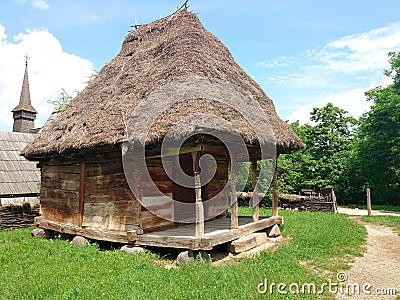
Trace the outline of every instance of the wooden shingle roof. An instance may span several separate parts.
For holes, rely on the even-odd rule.
[[[13,132],[8,132],[0,131],[0,197],[12,197],[33,195],[37,195],[39,192],[40,171],[36,166],[36,162],[30,162],[20,155],[21,150],[30,142],[34,139],[35,135],[33,134]]]

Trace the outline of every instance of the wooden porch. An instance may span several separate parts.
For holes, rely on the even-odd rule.
[[[201,236],[196,236],[196,228],[195,224],[190,224],[181,226],[174,228],[138,235],[135,240],[130,242],[136,245],[143,246],[168,247],[175,248],[182,248],[196,250],[211,250],[214,246],[232,241],[249,234],[258,231],[263,230],[276,224],[282,224],[284,219],[280,216],[273,216],[271,217],[261,218],[257,221],[255,223],[251,217],[238,217],[238,227],[235,229],[229,229],[231,225],[231,217],[224,217],[204,222],[204,234]]]
[[[235,229],[229,229],[231,225],[231,217],[224,217],[204,222],[204,234],[201,236],[196,236],[196,228],[195,224],[190,224],[181,226],[174,228],[157,231],[149,233],[141,234],[139,230],[133,230],[124,232],[90,227],[81,227],[69,224],[63,224],[46,220],[41,217],[35,217],[35,224],[42,228],[68,234],[81,235],[92,239],[103,240],[121,243],[127,243],[140,246],[148,246],[177,248],[197,250],[211,250],[214,246],[234,240],[257,231],[264,230],[276,224],[282,224],[284,219],[280,216],[269,217],[261,218],[255,223],[251,217],[238,217],[238,227]]]

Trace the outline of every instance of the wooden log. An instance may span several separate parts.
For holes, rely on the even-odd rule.
[[[85,172],[86,174],[85,168],[85,164],[83,161],[80,165],[80,186],[79,199],[78,218],[78,226],[81,227],[82,227],[83,219],[84,208],[85,192]]]
[[[336,196],[334,191],[332,188],[331,195],[331,196],[333,204],[333,213],[338,213],[338,208]]]
[[[372,215],[371,208],[371,203],[370,188],[367,188],[366,190],[367,200],[367,204],[368,216],[371,216]]]
[[[40,207],[38,203],[34,203],[24,202],[25,203],[8,204],[1,206],[0,204],[0,226],[7,229],[22,228],[28,227],[33,225],[35,217],[39,216],[39,207]]]
[[[274,167],[273,184],[273,191],[272,208],[272,215],[274,216],[278,216],[278,202],[277,185],[277,160],[276,158],[275,169]]]
[[[257,222],[259,219],[259,201],[257,187],[257,162],[256,160],[252,160],[252,174],[253,194],[253,201],[252,216],[253,222]]]
[[[40,228],[52,230],[57,232],[83,236],[87,238],[99,240],[103,240],[107,241],[123,243],[128,243],[128,240],[126,231],[114,230],[101,229],[92,227],[79,227],[75,225],[69,224],[53,221],[47,220],[42,217],[35,217],[35,224],[39,226]]]
[[[199,169],[199,153],[201,152],[192,152],[193,171],[194,175],[194,187],[195,191],[196,211],[196,224],[195,233],[196,237],[202,237],[204,234],[204,209],[202,201],[201,186],[201,181]]]
[[[235,163],[237,162],[231,162],[231,171],[230,175],[231,185],[231,191],[230,195],[231,199],[231,229],[237,229],[238,227],[238,203],[236,193],[236,168]]]
[[[259,233],[254,233],[243,236],[238,239],[231,242],[227,244],[227,248],[229,252],[236,253],[240,253],[246,251],[247,251],[260,245],[267,242],[268,241],[267,236],[265,232],[261,232]]]

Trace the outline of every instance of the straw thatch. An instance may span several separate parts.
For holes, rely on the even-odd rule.
[[[37,139],[24,150],[23,154],[31,158],[48,153],[61,153],[68,149],[90,148],[99,145],[110,145],[121,142],[125,139],[126,124],[135,108],[143,101],[156,98],[151,94],[166,85],[198,78],[210,78],[238,88],[254,99],[265,112],[272,127],[278,152],[288,152],[305,146],[289,126],[278,117],[271,99],[267,97],[260,87],[237,65],[229,51],[219,40],[202,26],[196,15],[185,10],[181,10],[167,17],[143,26],[129,33],[123,43],[120,53],[100,71],[98,75],[70,104],[54,121],[44,127]],[[220,116],[234,125],[247,142],[258,143],[257,137],[246,119],[237,111],[211,99],[190,95],[187,103],[176,103],[163,113],[146,136],[140,138],[143,143],[152,143],[162,138],[168,128],[177,121],[179,115],[186,115],[189,111],[193,112],[208,113],[212,111],[215,115]]]

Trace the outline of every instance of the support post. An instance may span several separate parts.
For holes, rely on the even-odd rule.
[[[331,196],[333,204],[333,208],[334,212],[333,210],[334,213],[338,213],[338,209],[336,197],[335,193],[332,187]]]
[[[366,191],[367,198],[367,202],[368,216],[371,216],[372,212],[371,211],[371,203],[370,188],[367,188]]]
[[[199,168],[199,152],[192,152],[193,170],[194,176],[195,202],[196,207],[195,212],[196,215],[195,234],[196,237],[202,237],[204,234],[204,209],[201,196],[201,182]]]
[[[277,185],[277,158],[276,159],[274,171],[273,178],[273,191],[272,208],[272,215],[274,216],[278,216],[278,202]]]
[[[257,162],[256,160],[252,160],[252,175],[253,195],[253,205],[252,210],[253,210],[252,214],[252,218],[253,222],[255,222],[259,221],[259,197],[257,187]]]
[[[231,162],[230,165],[231,169],[230,171],[231,189],[230,193],[231,201],[231,229],[237,229],[238,227],[238,203],[236,193],[236,168],[235,163],[237,162]]]
[[[81,227],[82,227],[83,219],[84,207],[85,187],[85,172],[86,174],[85,168],[85,164],[86,163],[82,162],[79,167],[80,173],[80,186],[79,197],[78,216],[78,226]]]

